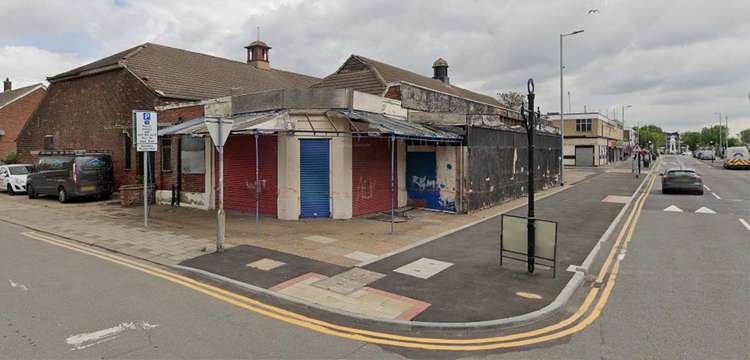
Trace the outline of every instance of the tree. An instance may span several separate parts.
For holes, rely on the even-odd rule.
[[[701,134],[697,132],[691,131],[687,131],[680,134],[680,138],[682,143],[688,146],[690,151],[695,151],[701,144]]]
[[[509,91],[507,92],[502,92],[498,93],[498,100],[501,104],[503,106],[510,109],[517,110],[522,106],[526,107],[526,97],[517,92],[513,91]]]
[[[17,161],[17,155],[15,152],[11,152],[7,154],[5,159],[4,160],[5,163],[8,164],[15,164]]]
[[[740,146],[741,144],[740,140],[738,138],[734,137],[730,137],[727,141],[728,147],[733,147]]]
[[[742,143],[750,145],[750,129],[745,129],[740,132],[740,140]]]
[[[646,148],[649,146],[649,142],[655,147],[653,148],[658,148],[665,145],[665,137],[663,132],[661,128],[655,125],[646,125],[648,126],[641,127],[638,132],[639,136],[639,143],[641,147]]]
[[[712,143],[715,144],[719,144],[719,137],[721,133],[721,139],[723,143],[728,135],[728,130],[726,126],[715,125],[707,128],[705,126],[701,131],[702,145],[708,145]]]

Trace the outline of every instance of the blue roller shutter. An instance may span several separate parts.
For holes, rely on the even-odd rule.
[[[330,217],[329,177],[329,140],[325,139],[302,139],[300,142],[300,165],[301,207],[301,217]]]
[[[437,182],[437,164],[435,152],[407,152],[406,163],[407,161],[406,177],[406,182],[408,199],[407,203],[412,206],[434,209],[442,209],[440,201],[440,191]]]

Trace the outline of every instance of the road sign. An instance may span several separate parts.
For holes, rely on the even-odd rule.
[[[157,151],[158,135],[157,112],[136,110],[133,111],[136,125],[136,137],[137,151],[142,152],[150,152]]]
[[[220,147],[224,145],[229,135],[233,125],[234,121],[232,120],[220,118],[207,118],[204,120],[210,136],[215,146]]]

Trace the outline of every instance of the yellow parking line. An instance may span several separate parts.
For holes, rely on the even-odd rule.
[[[525,346],[563,337],[581,330],[596,319],[606,303],[614,283],[619,265],[619,260],[615,262],[607,282],[597,304],[587,318],[575,325],[559,332],[553,332],[565,328],[579,320],[589,309],[599,292],[597,288],[591,288],[584,302],[572,316],[558,323],[537,330],[497,337],[464,339],[424,338],[398,335],[336,325],[269,305],[226,290],[196,281],[187,277],[87,247],[60,240],[37,233],[28,232],[23,234],[29,237],[75,251],[93,256],[179,284],[217,299],[254,312],[301,327],[327,334],[353,340],[392,346],[437,350],[465,351],[484,350]],[[645,199],[656,178],[652,178],[647,191],[639,197],[629,215],[600,274],[605,274],[612,261],[612,257],[628,228],[625,244],[629,242]],[[525,338],[529,339],[512,341]]]

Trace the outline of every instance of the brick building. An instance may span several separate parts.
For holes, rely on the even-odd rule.
[[[222,117],[234,120],[224,151],[224,204],[226,210],[248,213],[256,212],[286,220],[312,217],[343,219],[385,211],[394,207],[411,206],[450,212],[469,212],[524,195],[527,183],[526,134],[519,124],[519,114],[500,105],[494,98],[452,85],[448,82],[447,61],[440,59],[433,63],[433,78],[353,54],[336,72],[309,88],[241,94],[202,102],[204,114],[160,131],[161,149],[173,147],[176,139],[184,140],[204,137],[210,145],[203,117]],[[560,138],[551,127],[541,126],[537,136],[537,189],[543,189],[559,182]],[[183,170],[181,199],[191,206],[207,209],[216,205],[217,155],[208,145],[195,172],[202,175],[206,192],[186,191],[186,170],[194,166],[171,166]],[[160,117],[186,116],[198,110],[195,103],[158,106]],[[172,183],[163,181],[157,195],[161,203],[168,202]],[[172,149],[164,158],[175,159]]]
[[[19,157],[25,161],[33,161],[38,151],[46,149],[88,149],[107,150],[112,153],[115,169],[115,180],[118,186],[132,182],[141,169],[142,162],[132,146],[131,122],[132,110],[152,110],[156,107],[180,102],[205,100],[245,92],[303,87],[311,85],[320,79],[270,68],[267,55],[269,47],[260,41],[247,46],[248,62],[241,62],[151,43],[145,43],[69,71],[47,78],[50,83],[46,96],[18,138]],[[171,120],[167,114],[161,123],[180,122],[181,115],[177,112]],[[264,56],[260,58],[251,57],[256,53]]]
[[[41,83],[28,86],[13,90],[11,82],[7,77],[4,82],[4,86],[3,91],[0,95],[0,161],[6,159],[9,154],[17,152],[17,137],[45,95],[46,89]]]

